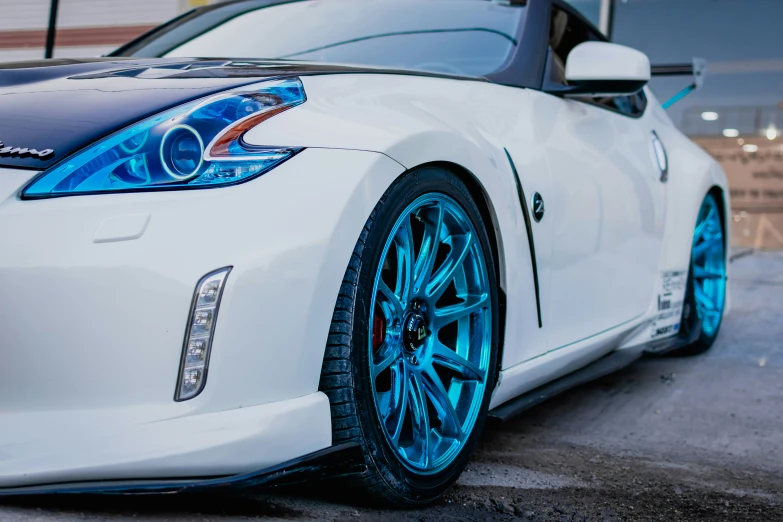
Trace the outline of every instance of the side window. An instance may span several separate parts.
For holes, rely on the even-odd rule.
[[[585,23],[579,18],[564,10],[553,6],[550,25],[549,52],[547,63],[547,78],[549,83],[557,85],[566,85],[565,74],[565,65],[567,57],[571,50],[581,43],[588,41],[597,41],[602,40],[591,26]],[[595,98],[591,97],[578,98],[583,102],[596,105],[633,117],[640,117],[646,109],[647,100],[643,90],[636,94],[628,96],[604,97]]]
[[[550,49],[550,56],[553,60],[554,67],[550,69],[553,74],[550,78],[558,83],[565,85],[565,65],[567,57],[574,48],[581,43],[599,39],[588,26],[576,17],[565,11],[554,7],[551,14],[549,43]]]

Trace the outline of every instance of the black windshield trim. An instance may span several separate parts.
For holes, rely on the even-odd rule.
[[[155,67],[169,69],[171,73],[165,79],[222,78],[249,78],[278,79],[305,76],[342,74],[374,74],[416,76],[469,81],[490,82],[486,77],[476,76],[466,76],[422,70],[338,64],[292,60],[275,60],[236,58],[198,57],[194,58],[144,58],[140,59],[124,58],[115,69],[92,72],[70,76],[71,80],[106,78],[118,76],[132,78],[141,73]],[[113,61],[118,59],[97,58],[83,61],[85,63]],[[41,64],[51,65],[52,59]],[[202,67],[206,64],[216,64],[208,67]]]

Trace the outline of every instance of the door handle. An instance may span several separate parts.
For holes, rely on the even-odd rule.
[[[663,184],[668,181],[668,157],[664,145],[655,131],[652,131],[652,154],[655,166],[660,171],[660,180]]]

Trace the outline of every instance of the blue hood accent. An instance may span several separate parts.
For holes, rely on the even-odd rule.
[[[237,67],[230,62],[166,60],[125,60],[116,58],[83,61],[63,60],[0,64],[0,167],[44,169],[97,140],[130,124],[189,101],[241,85],[256,82],[261,78],[275,76],[292,76],[278,67],[269,68],[252,65]],[[40,151],[54,151],[45,156]]]

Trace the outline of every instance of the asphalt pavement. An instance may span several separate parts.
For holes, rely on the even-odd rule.
[[[132,520],[137,521],[232,521],[258,518],[308,520],[456,520],[613,521],[628,520],[783,521],[783,253],[753,253],[732,262],[730,284],[731,307],[718,340],[710,352],[693,358],[644,358],[623,371],[568,392],[541,405],[506,424],[487,429],[475,457],[455,488],[433,507],[412,511],[389,511],[351,506],[335,501],[335,493],[325,484],[272,494],[131,497],[36,497],[0,501],[0,521]]]

